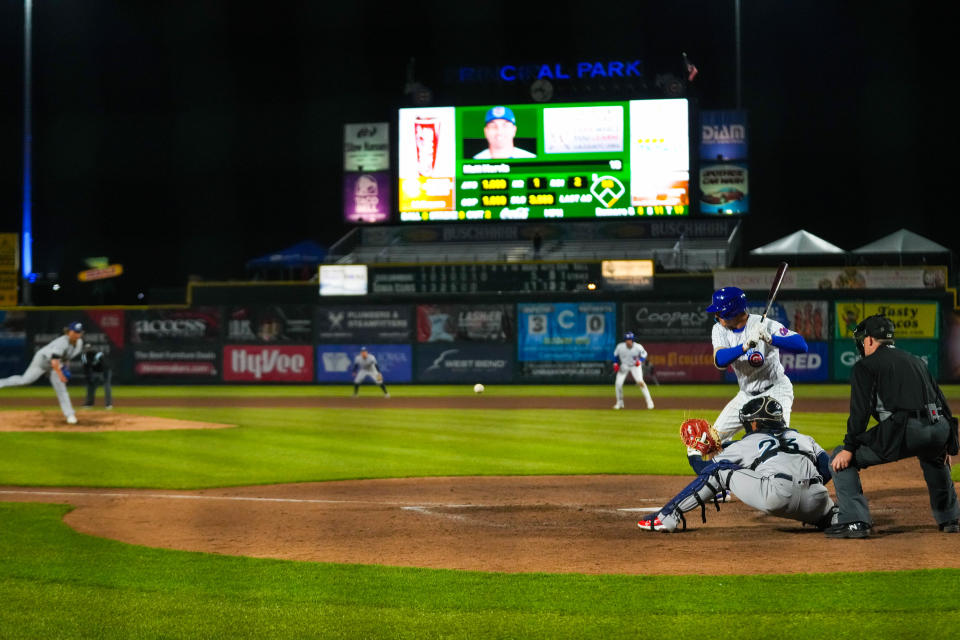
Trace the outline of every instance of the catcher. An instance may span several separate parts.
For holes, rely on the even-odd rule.
[[[768,396],[761,396],[744,403],[738,414],[747,435],[722,449],[717,431],[703,419],[687,419],[681,427],[681,438],[687,446],[695,449],[710,463],[700,471],[699,476],[662,508],[638,522],[639,528],[650,531],[673,532],[687,527],[684,513],[700,506],[703,522],[706,522],[706,503],[712,501],[719,512],[719,498],[728,490],[744,503],[768,514],[811,524],[822,530],[834,523],[837,510],[824,484],[831,479],[829,454],[812,438],[786,426],[780,402]]]
[[[368,351],[367,347],[362,346],[360,352],[355,358],[353,364],[352,371],[354,375],[354,384],[353,397],[358,397],[359,387],[363,380],[369,377],[373,379],[383,392],[385,398],[389,398],[390,395],[385,385],[382,372],[375,356]]]

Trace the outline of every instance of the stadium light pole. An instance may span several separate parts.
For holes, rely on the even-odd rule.
[[[32,142],[31,98],[32,54],[31,40],[32,24],[32,0],[24,0],[24,55],[23,104],[23,187],[22,216],[22,264],[21,268],[23,287],[22,304],[28,306],[32,305],[31,279],[33,271],[32,266]]]
[[[734,0],[735,7],[735,70],[736,78],[735,82],[736,92],[736,107],[738,110],[742,108],[741,89],[741,4],[740,0]]]

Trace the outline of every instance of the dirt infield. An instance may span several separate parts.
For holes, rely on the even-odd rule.
[[[211,429],[228,428],[232,425],[182,420],[130,414],[108,411],[77,411],[78,424],[74,425],[67,424],[63,415],[59,410],[15,411],[0,411],[0,431],[81,432],[170,430],[181,429]]]
[[[960,536],[939,533],[930,516],[926,491],[917,462],[909,460],[862,473],[879,535],[867,540],[826,540],[821,532],[791,521],[765,516],[736,501],[707,509],[707,523],[702,525],[698,511],[688,513],[689,530],[675,535],[640,531],[634,523],[647,509],[661,506],[689,481],[689,477],[633,476],[574,476],[419,478],[297,484],[195,491],[0,488],[0,500],[67,503],[77,506],[64,520],[79,532],[146,546],[266,558],[485,571],[661,575],[684,574],[750,574],[852,571],[860,572],[950,567],[960,568],[956,546]]]

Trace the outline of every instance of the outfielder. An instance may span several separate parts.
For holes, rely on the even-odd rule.
[[[368,377],[380,386],[386,398],[391,397],[384,383],[382,373],[377,362],[376,357],[369,353],[368,349],[364,346],[359,354],[355,357],[353,365],[354,381],[354,386],[353,397],[358,397],[359,385]]]
[[[706,311],[714,313],[717,321],[712,330],[715,366],[721,370],[732,367],[739,384],[739,392],[726,405],[713,425],[719,434],[722,442],[726,443],[743,426],[739,416],[740,408],[751,399],[761,395],[767,395],[777,400],[782,407],[784,422],[789,425],[794,396],[793,385],[785,373],[779,357],[780,350],[805,353],[809,347],[801,335],[788,329],[776,321],[767,318],[762,324],[760,315],[747,313],[747,295],[737,287],[725,287],[716,291]],[[695,449],[688,447],[687,454],[691,466],[698,475],[707,463]]]
[[[23,374],[0,379],[0,387],[23,386],[30,385],[44,375],[49,375],[50,383],[54,389],[62,411],[69,424],[77,424],[77,419],[66,386],[69,376],[68,362],[83,352],[82,336],[85,331],[81,322],[73,322],[67,328],[64,334],[52,341],[36,352],[29,366]]]
[[[812,438],[787,427],[781,404],[770,396],[760,396],[752,399],[742,406],[738,414],[746,433],[743,438],[723,448],[717,431],[704,420],[694,419],[686,420],[681,428],[681,439],[711,460],[693,481],[661,509],[638,522],[639,528],[650,531],[673,532],[680,528],[686,529],[685,513],[699,506],[706,523],[706,502],[713,501],[719,511],[718,495],[728,490],[744,503],[769,515],[786,518],[814,525],[822,531],[836,522],[837,510],[824,484],[831,479],[829,454]]]
[[[648,388],[643,378],[642,365],[648,355],[645,349],[634,340],[635,336],[632,332],[627,332],[624,336],[624,341],[617,344],[614,351],[613,369],[616,373],[615,384],[616,404],[612,407],[617,410],[624,408],[623,395],[623,385],[627,376],[631,374],[636,384],[640,387],[648,409],[653,409],[654,405]]]

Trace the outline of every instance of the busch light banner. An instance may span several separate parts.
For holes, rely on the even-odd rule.
[[[375,357],[382,373],[386,384],[412,382],[412,349],[410,344],[321,344],[317,346],[316,369],[316,382],[352,384],[354,376],[352,371],[354,359],[360,352],[362,346],[367,346],[369,353]]]
[[[417,305],[417,341],[421,343],[462,341],[471,342],[512,342],[514,331],[513,309],[511,305]]]
[[[747,127],[747,115],[745,110],[702,110],[700,116],[701,124],[700,159],[706,161],[712,161],[748,158]]]
[[[316,342],[362,343],[367,342],[393,343],[410,342],[414,340],[413,306],[390,306],[363,306],[318,307],[315,314]]]
[[[647,303],[628,303],[623,305],[623,332],[632,331],[636,336],[636,341],[645,346],[649,340],[663,341],[709,340],[715,320],[713,314],[704,311],[708,303],[677,303],[649,302]]]
[[[223,380],[229,382],[312,382],[314,375],[314,355],[312,345],[290,346],[256,345],[226,345],[223,351]]]
[[[295,305],[293,306],[241,307],[230,307],[225,310],[225,340],[232,342],[247,343],[271,343],[275,342],[296,343],[313,343],[313,307],[306,305]]]
[[[591,302],[587,303],[522,303],[518,305],[518,357],[520,361],[610,361],[616,341],[615,303]]]
[[[506,383],[512,381],[514,364],[512,345],[451,344],[425,344],[417,346],[417,382],[463,383],[490,382]]]

